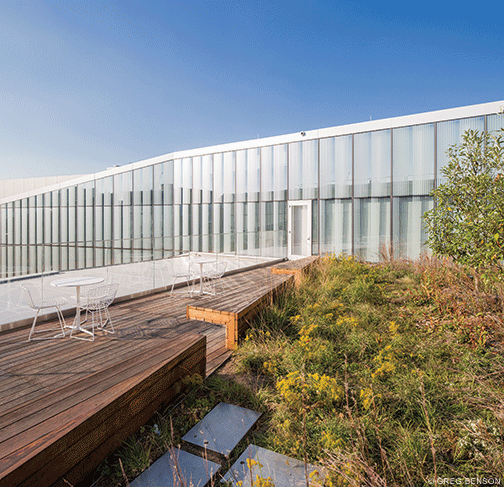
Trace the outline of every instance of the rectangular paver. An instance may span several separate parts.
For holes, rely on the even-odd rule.
[[[219,464],[215,463],[179,449],[175,449],[169,451],[155,462],[129,485],[133,487],[205,487],[210,480],[220,468]]]
[[[226,457],[230,455],[232,451],[260,417],[261,413],[237,406],[232,405],[225,403],[220,403],[209,413],[182,438],[183,441],[201,450],[205,450]]]
[[[240,485],[243,487],[251,487],[250,480],[252,472],[252,478],[255,482],[257,475],[264,478],[270,477],[273,481],[275,487],[306,487],[305,467],[303,462],[251,444],[238,459],[224,477],[222,481],[231,482],[233,487]],[[315,471],[319,473],[319,480],[317,483],[317,476],[310,477],[310,486],[314,487],[322,485],[323,481],[323,468],[308,464],[308,474]],[[239,484],[240,481],[244,483]]]

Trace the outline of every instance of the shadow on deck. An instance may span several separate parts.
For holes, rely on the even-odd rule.
[[[90,472],[128,436],[144,424],[160,406],[173,400],[184,391],[184,378],[194,374],[208,376],[226,360],[248,326],[249,319],[295,279],[290,273],[277,273],[271,266],[224,277],[226,292],[218,296],[199,295],[190,299],[180,292],[172,297],[166,292],[116,304],[110,310],[116,331],[115,335],[98,335],[93,343],[67,338],[48,341],[26,342],[28,330],[20,330],[0,335],[0,485],[5,486],[40,486],[76,484]],[[301,271],[315,261],[313,257],[279,267],[295,273]]]

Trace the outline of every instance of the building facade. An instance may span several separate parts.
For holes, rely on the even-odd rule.
[[[378,260],[381,248],[392,245],[396,254],[416,258],[424,248],[426,237],[422,221],[422,214],[434,205],[430,193],[441,181],[441,170],[447,161],[446,151],[450,145],[458,143],[466,129],[494,131],[504,126],[504,117],[500,114],[504,101],[342,126],[173,153],[82,177],[0,200],[0,278],[55,271],[97,267],[164,258],[191,251],[282,257],[294,257],[327,252],[353,254],[370,261]]]

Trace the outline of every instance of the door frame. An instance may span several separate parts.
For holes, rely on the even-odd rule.
[[[288,259],[297,259],[313,255],[312,254],[312,200],[297,200],[293,201],[288,201],[287,209],[288,213],[287,218],[288,222],[287,243]],[[294,228],[293,229],[294,221],[292,214],[294,207],[298,207],[303,206],[307,208],[305,224],[306,233],[303,237],[306,241],[308,251],[307,255],[294,254],[293,249],[292,240]]]

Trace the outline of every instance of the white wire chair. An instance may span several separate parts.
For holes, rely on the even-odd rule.
[[[83,329],[80,326],[74,327],[70,335],[71,337],[89,341],[94,341],[95,317],[98,314],[99,320],[96,325],[96,328],[107,333],[115,333],[114,329],[108,308],[115,298],[119,285],[115,283],[111,284],[103,285],[92,288],[88,292],[86,298],[79,306],[81,310],[86,311],[86,319],[89,312],[91,315],[91,331],[89,334],[91,338],[75,335],[73,334]],[[110,329],[104,328],[108,325],[110,325]],[[105,315],[105,322],[103,319],[103,315]]]
[[[221,260],[213,264],[209,270],[203,272],[201,277],[206,285],[209,285],[210,289],[210,293],[214,295],[217,294],[217,282],[221,288],[221,292],[224,292],[224,287],[222,283],[222,278],[226,270],[227,266],[227,261]]]
[[[63,297],[46,297],[45,299],[38,295],[37,295],[31,290],[22,285],[21,286],[24,297],[27,303],[31,308],[36,310],[36,312],[32,326],[29,334],[28,341],[45,340],[64,337],[65,333],[64,328],[66,324],[60,307],[68,304],[68,300]],[[48,331],[60,331],[56,328],[47,328],[43,330],[34,331],[40,311],[49,308],[55,308],[56,310],[59,322],[61,328],[61,332],[53,336],[47,336],[35,338],[31,337],[37,333],[44,333]]]
[[[187,286],[187,291],[190,296],[192,296],[192,280],[198,277],[198,275],[192,267],[190,258],[185,256],[184,257],[166,259],[172,279],[173,279],[170,294],[172,297],[174,287],[178,279],[186,282]]]

